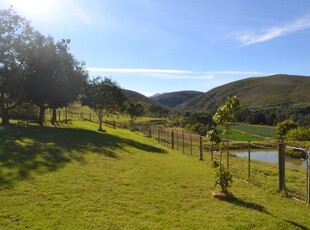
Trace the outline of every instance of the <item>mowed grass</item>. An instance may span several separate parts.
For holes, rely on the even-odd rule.
[[[161,229],[307,229],[310,225],[310,212],[305,204],[286,198],[272,192],[266,192],[235,178],[231,191],[236,197],[235,201],[227,202],[212,199],[211,194],[214,189],[213,172],[208,161],[200,162],[195,158],[186,156],[158,145],[154,139],[144,137],[142,134],[119,129],[107,129],[107,133],[97,133],[97,124],[76,122],[59,128],[45,127],[20,127],[16,126],[0,129],[0,202],[1,206],[0,219],[1,229]]]

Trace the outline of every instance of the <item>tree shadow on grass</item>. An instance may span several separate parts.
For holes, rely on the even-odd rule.
[[[271,213],[267,211],[265,207],[261,206],[261,205],[250,202],[245,201],[239,198],[234,197],[234,199],[230,201],[229,202],[233,204],[241,207],[250,209],[260,212],[270,215],[271,215]]]
[[[266,208],[260,205],[250,202],[248,202],[238,198],[234,198],[233,200],[229,201],[231,203],[238,206],[254,210],[271,216],[275,218],[285,222],[299,228],[303,230],[309,230],[309,228],[300,224],[296,223],[295,221],[285,220],[282,219],[275,216],[271,213],[266,210]]]
[[[84,155],[87,153],[95,153],[116,159],[119,157],[115,154],[115,150],[128,146],[151,153],[158,153],[162,154],[167,152],[165,150],[133,140],[119,137],[105,133],[101,133],[94,131],[82,129],[43,127],[25,127],[11,126],[0,129],[0,187],[9,186],[15,181],[26,179],[31,177],[31,173],[35,172],[40,173],[45,173],[49,171],[55,171],[72,161],[84,162]]]

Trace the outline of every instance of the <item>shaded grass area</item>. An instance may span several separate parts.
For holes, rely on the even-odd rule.
[[[279,194],[267,193],[251,184],[246,184],[235,178],[231,191],[237,198],[231,202],[225,202],[212,199],[211,194],[214,189],[213,172],[208,161],[200,162],[195,157],[188,157],[160,146],[152,138],[145,138],[142,134],[123,130],[107,129],[107,133],[96,133],[97,124],[87,123],[74,123],[65,128],[41,128],[37,127],[21,128],[16,127],[1,130],[1,140],[9,142],[0,148],[0,168],[7,173],[0,176],[7,181],[0,188],[0,201],[1,205],[0,220],[1,229],[31,228],[38,229],[306,229],[310,224],[310,213],[305,205],[292,200],[283,198]],[[28,176],[20,176],[17,172],[26,164],[45,161],[40,167],[27,168]],[[8,165],[10,154],[7,150],[15,152],[12,164]],[[54,166],[49,168],[45,165],[50,160]],[[24,150],[18,142],[23,142]],[[24,154],[32,156],[27,158]]]
[[[161,149],[129,139],[119,137],[112,134],[104,134],[91,130],[83,129],[75,127],[65,127],[61,128],[49,127],[39,127],[35,126],[29,127],[11,126],[2,128],[0,139],[0,186],[5,186],[10,184],[17,180],[28,178],[35,171],[42,173],[48,171],[54,171],[73,161],[84,162],[84,155],[88,153],[95,153],[104,155],[113,158],[117,158],[114,151],[117,149],[122,149],[126,146],[130,146],[138,149],[142,149],[149,152],[160,153],[165,152]]]

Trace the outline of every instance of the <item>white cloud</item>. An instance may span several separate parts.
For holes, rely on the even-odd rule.
[[[99,74],[101,73],[107,75],[114,75],[114,77],[126,77],[131,78],[129,77],[138,78],[151,78],[177,80],[209,80],[225,75],[225,76],[234,75],[242,75],[255,76],[262,75],[262,72],[252,71],[238,71],[234,70],[234,71],[229,70],[219,71],[208,71],[202,72],[185,70],[167,69],[149,69],[127,68],[85,68],[92,74]]]
[[[237,39],[241,42],[243,46],[245,46],[257,43],[263,42],[279,37],[287,35],[287,34],[302,30],[309,29],[310,27],[310,15],[308,15],[295,21],[287,24],[281,27],[276,27],[270,28],[266,30],[263,33],[259,34],[248,33],[244,33],[237,35]]]
[[[76,4],[74,0],[66,0],[67,5],[68,5],[77,17],[85,24],[90,25],[91,23],[91,17],[85,12]]]
[[[188,74],[193,73],[193,71],[181,70],[160,69],[134,69],[116,68],[86,68],[88,71],[93,72],[113,73],[158,73],[177,74]]]
[[[262,72],[258,72],[242,71],[208,71],[203,73],[208,74],[218,74],[233,75],[259,75],[263,74]]]

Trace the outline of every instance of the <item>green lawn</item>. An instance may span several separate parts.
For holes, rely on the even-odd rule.
[[[231,191],[237,198],[230,203],[213,199],[210,195],[214,189],[213,171],[210,167],[210,161],[199,162],[197,158],[186,156],[158,145],[154,139],[146,138],[141,134],[119,129],[107,129],[107,133],[97,133],[97,124],[89,123],[76,122],[60,128],[44,127],[12,127],[0,129],[0,223],[1,229],[165,229],[307,229],[310,225],[310,212],[305,204],[282,197],[273,191],[269,192],[235,178]]]

